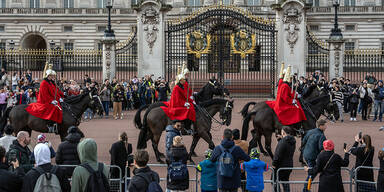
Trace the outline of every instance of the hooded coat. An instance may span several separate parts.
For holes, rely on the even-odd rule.
[[[188,158],[188,154],[186,149],[185,146],[181,146],[177,147],[176,146],[172,146],[170,152],[169,162],[176,162],[180,161],[184,164],[187,164]],[[172,181],[169,179],[167,179],[167,184],[167,189],[172,190],[187,190],[189,187],[189,179],[182,181]],[[167,178],[168,178],[169,175],[167,173]]]
[[[0,191],[3,192],[19,192],[21,189],[23,181],[23,178],[25,174],[22,168],[20,167],[19,167],[12,172],[8,170],[9,166],[1,162],[0,163]]]
[[[199,163],[198,168],[201,173],[201,180],[200,178],[201,184],[201,189],[207,191],[216,191],[217,189],[217,169],[216,171],[217,166],[217,162],[215,163],[211,162],[211,161],[207,159]]]
[[[323,143],[326,139],[326,138],[323,131],[318,128],[314,129],[313,129],[307,132],[304,137],[302,143],[302,147],[304,147],[303,152],[303,156],[306,161],[315,161],[318,155],[323,149]]]
[[[275,152],[275,153],[272,164],[275,168],[276,172],[279,168],[286,167],[293,167],[293,157],[296,147],[296,141],[294,137],[289,135],[280,140],[277,145]],[[286,181],[289,180],[289,176],[291,172],[290,170],[284,170],[279,172],[279,176],[280,180]]]
[[[50,150],[48,146],[45,144],[41,143],[37,145],[36,145],[34,150],[34,154],[36,163],[37,166],[41,168],[46,172],[50,172],[52,170],[53,166],[50,162],[51,161],[50,154]],[[22,188],[22,192],[33,192],[37,181],[40,176],[40,173],[34,168],[33,168],[25,175]],[[57,177],[60,183],[61,189],[64,192],[69,192],[71,187],[70,186],[69,182],[64,170],[62,168],[58,167],[57,168],[57,169],[55,173],[54,173]]]
[[[250,158],[240,147],[236,146],[235,147],[231,153],[234,159],[235,163],[235,171],[233,175],[233,177],[228,177],[220,176],[220,174],[217,174],[217,178],[218,186],[219,189],[236,189],[240,187],[241,179],[241,175],[239,161],[241,160],[248,161],[251,159]],[[222,152],[220,146],[215,146],[214,150],[210,159],[210,161],[214,162],[218,161],[220,156]],[[230,140],[224,139],[221,143],[221,144],[225,149],[229,149],[234,146],[234,142]]]
[[[345,152],[344,160],[337,154],[332,151],[323,151],[317,156],[316,164],[313,169],[309,170],[309,174],[312,175],[313,181],[318,173],[320,173],[319,186],[318,192],[344,192],[342,181],[341,172],[341,167],[347,167],[349,163],[349,154]]]
[[[82,136],[78,133],[69,133],[65,139],[67,139],[63,142],[59,144],[56,154],[56,158],[55,158],[57,166],[58,165],[79,165],[80,161],[79,156],[77,152],[77,146],[80,141],[81,137]],[[72,175],[74,168],[72,167],[67,167],[66,166],[65,171],[68,176],[72,176]]]
[[[173,144],[173,138],[176,136],[181,136],[181,134],[179,130],[175,129],[172,125],[168,125],[166,128],[166,140],[165,144],[166,144],[165,148],[167,157],[170,156],[170,150]]]
[[[267,171],[269,169],[267,164],[259,159],[251,159],[251,160],[242,164],[242,170],[243,170],[247,173],[247,177],[246,188],[249,191],[263,191],[264,189],[264,180],[263,173]]]
[[[90,165],[91,166],[93,170],[98,170],[97,151],[97,145],[95,141],[93,139],[87,138],[78,144],[77,150],[79,155],[80,160],[82,164],[86,163]],[[80,192],[85,191],[88,179],[90,175],[90,174],[84,167],[78,166],[74,170],[72,178],[72,185],[71,192]],[[104,170],[103,172],[108,179],[109,177],[109,171],[108,167],[104,164]]]
[[[125,143],[125,142],[120,140],[120,141],[117,142],[113,144],[110,150],[111,160],[110,165],[114,165],[119,166],[122,172],[122,176],[126,175],[125,174],[125,168],[127,164],[128,158],[128,154],[129,156],[132,152],[132,144],[128,143],[127,147]],[[113,169],[111,175],[112,178],[118,178],[120,177],[118,169]],[[127,176],[130,176],[128,171],[127,175],[128,174]]]
[[[27,146],[25,147],[21,146],[18,141],[19,140],[14,140],[9,149],[8,153],[7,154],[7,158],[5,159],[9,159],[11,155],[12,154],[16,155],[17,160],[18,159],[21,168],[22,167],[24,170],[24,172],[27,172],[32,169],[33,165],[33,160],[29,157],[31,157],[31,152]]]

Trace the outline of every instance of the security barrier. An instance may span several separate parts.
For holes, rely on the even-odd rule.
[[[297,180],[291,181],[293,180],[287,181],[282,181],[278,178],[280,178],[281,171],[287,170],[291,170],[292,172],[300,170],[304,171],[304,172],[301,173],[301,178],[306,179],[307,175],[303,167],[294,167],[292,168],[281,168],[277,170],[276,177],[277,192],[281,192],[284,191],[281,186],[285,185],[292,190],[289,191],[302,191],[302,190],[308,183],[308,181],[304,180]],[[349,179],[343,179],[342,183],[345,189],[347,188],[348,190],[352,192],[353,186],[351,170],[345,167],[340,168],[342,172],[341,174],[343,178],[347,177]],[[317,191],[318,187],[317,186],[319,183],[318,179],[317,179],[313,181],[312,182],[311,192]],[[292,175],[289,177],[292,178]],[[319,178],[319,177],[320,176],[316,177]]]
[[[109,169],[109,176],[110,192],[122,192],[122,172],[120,168],[120,167],[113,165],[106,165]],[[117,169],[119,172],[119,178],[111,178],[111,172],[113,169]],[[78,166],[74,165],[58,165],[59,167],[64,168],[74,168]],[[70,183],[72,180],[70,177],[69,179]]]
[[[363,191],[376,191],[375,187],[376,189],[377,182],[375,182],[375,176],[373,179],[374,181],[359,180],[357,177],[359,172],[360,170],[360,172],[365,169],[366,170],[372,170],[372,172],[375,171],[379,171],[379,168],[377,167],[370,167],[364,166],[360,166],[355,169],[354,178],[356,184],[355,186],[355,190],[356,192]],[[375,175],[374,173],[373,175]]]

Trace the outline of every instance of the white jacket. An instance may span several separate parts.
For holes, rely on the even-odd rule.
[[[10,146],[15,139],[16,141],[16,137],[15,137],[11,135],[6,135],[0,138],[0,146],[4,147],[6,150],[7,153],[8,151]]]
[[[360,86],[359,90],[360,98],[363,99],[366,93],[366,90],[362,87],[364,86]],[[373,98],[374,95],[373,94],[371,89],[367,87],[368,92],[368,96],[372,98]]]

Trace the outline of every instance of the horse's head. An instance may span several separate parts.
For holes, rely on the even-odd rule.
[[[329,120],[333,121],[338,120],[340,116],[339,113],[339,109],[336,102],[331,98],[333,98],[333,94],[330,92],[326,93],[329,95],[329,101],[326,107],[325,108],[325,114],[324,114]]]
[[[228,89],[224,88],[224,86],[219,82],[215,80],[211,80],[208,82],[210,90],[216,95],[224,96],[228,96],[230,95]]]
[[[90,101],[88,105],[89,108],[93,110],[92,111],[98,114],[98,113],[102,113],[104,109],[103,110],[103,106],[100,98],[98,94],[98,92],[96,88],[93,88],[89,93]]]
[[[221,108],[220,113],[220,117],[223,122],[224,125],[229,126],[231,124],[232,114],[233,104],[233,100],[227,100],[227,102],[226,102],[224,107]]]

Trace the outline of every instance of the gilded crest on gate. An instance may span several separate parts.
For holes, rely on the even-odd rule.
[[[198,31],[195,31],[191,33],[186,35],[186,41],[187,53],[189,54],[193,54],[197,57],[195,58],[200,58],[202,54],[208,54],[210,51],[211,39],[211,35],[209,34],[205,34],[205,35]]]
[[[241,56],[241,58],[245,58],[247,54],[251,54],[255,52],[256,42],[256,34],[248,34],[246,31],[242,30],[235,34],[231,34],[231,52],[234,54],[240,54]]]

